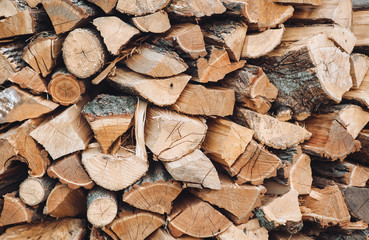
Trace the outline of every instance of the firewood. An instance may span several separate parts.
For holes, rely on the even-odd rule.
[[[23,6],[22,6],[21,2],[20,2],[13,0],[1,0],[0,3],[0,17],[2,18],[6,17],[5,18],[15,15],[19,12],[25,7]]]
[[[126,68],[117,68],[114,73],[108,77],[109,82],[115,87],[124,92],[127,93],[139,96],[159,106],[163,106],[170,105],[174,104],[191,78],[191,76],[183,74],[168,78],[162,78],[158,79],[136,73]]]
[[[202,238],[215,236],[223,232],[230,227],[232,223],[224,216],[209,204],[189,194],[183,195],[176,199],[171,213],[168,217],[169,224],[168,227],[171,233],[175,237],[179,237],[184,234],[186,234],[190,236]]]
[[[25,1],[31,8],[35,8],[40,4],[42,3],[42,0],[25,0]]]
[[[116,96],[104,94],[103,95],[99,95],[92,101],[87,104],[82,111],[83,114],[87,120],[94,134],[95,139],[97,140],[101,148],[103,154],[107,154],[109,149],[115,141],[129,129],[133,122],[132,121],[137,102],[137,98],[130,96]]]
[[[84,169],[81,162],[81,157],[77,153],[73,153],[73,154],[66,156],[54,163],[48,168],[47,173],[50,177],[54,178],[58,178],[61,183],[67,184],[69,188],[74,189],[81,187],[88,189],[90,189],[94,186],[94,182],[90,178]]]
[[[273,2],[282,3],[291,4],[295,5],[295,3],[298,7],[298,4],[306,4],[311,5],[318,6],[322,5],[322,0],[272,0]]]
[[[87,78],[95,74],[101,70],[104,65],[106,56],[105,51],[101,42],[96,32],[89,29],[77,28],[68,34],[64,41],[63,46],[63,57],[65,65],[70,72],[77,77],[82,79]],[[87,42],[90,44],[85,44]]]
[[[284,232],[273,232],[271,235],[271,239],[274,240],[312,240],[314,239],[300,232],[292,235],[292,234]]]
[[[256,1],[250,0],[241,0],[243,1],[235,0],[221,0],[223,4],[227,9],[226,14],[239,17],[241,16],[245,18],[246,19],[248,23],[257,23],[257,22],[259,18],[259,7]]]
[[[180,193],[182,189],[180,184],[172,179],[168,173],[167,173],[162,165],[156,164],[154,166],[150,166],[150,168],[146,175],[133,185],[128,188],[124,191],[123,197],[123,201],[137,208],[144,210],[161,214],[170,213],[172,207],[171,203]]]
[[[219,119],[209,119],[207,123],[208,129],[205,139],[202,145],[202,150],[213,160],[225,166],[231,166],[236,160],[245,150],[247,146],[251,140],[253,135],[253,131],[247,128],[225,119],[217,118]]]
[[[64,33],[69,31],[85,23],[91,17],[95,15],[95,10],[91,7],[87,5],[80,0],[42,0],[42,4],[52,23],[54,27],[56,34]]]
[[[19,71],[9,77],[9,80],[14,83],[18,84],[21,88],[27,88],[35,94],[39,94],[47,92],[47,81],[43,78],[41,77],[39,73],[38,73],[30,67],[26,66]]]
[[[288,174],[290,178],[288,178],[291,189],[293,189],[297,191],[299,195],[309,194],[311,190],[312,181],[313,181],[312,177],[312,173],[311,166],[310,167],[311,160],[309,156],[305,154],[302,154],[292,165],[290,169]]]
[[[71,189],[66,185],[61,184],[57,184],[51,192],[48,197],[44,208],[43,213],[57,218],[68,217],[72,217],[76,216],[81,213],[85,212],[86,208],[86,196],[82,189]]]
[[[100,229],[102,228],[98,228],[96,227],[94,225],[90,231],[90,233],[89,240],[109,240],[111,239],[108,234],[107,234]]]
[[[238,239],[257,240],[268,240],[268,232],[265,228],[260,226],[259,221],[256,219],[252,219],[247,222],[247,223],[236,226],[233,225],[224,232],[215,237],[219,240]]]
[[[233,109],[235,102],[235,97],[234,90],[225,88],[217,87],[209,87],[207,88],[201,85],[187,84],[186,88],[182,92],[177,100],[171,107],[171,109],[180,112],[191,115],[221,116],[222,117],[234,114],[233,113]]]
[[[221,1],[222,0],[173,0],[169,6],[168,9],[169,12],[172,12],[180,16],[189,17],[196,17],[198,18],[206,16],[210,16],[214,14],[220,14],[226,11],[226,9],[223,5]]]
[[[174,161],[190,153],[199,147],[204,139],[207,129],[205,121],[202,117],[191,117],[168,110],[155,107],[150,107],[147,112],[147,117],[145,127],[145,141],[148,148],[162,161]]]
[[[163,229],[164,228],[159,228],[152,234],[146,239],[149,240],[198,240],[201,238],[197,238],[189,236],[184,236],[176,238],[173,237],[168,231]]]
[[[148,104],[148,103],[142,100],[138,99],[138,100],[135,112],[134,126],[134,131],[136,143],[135,154],[140,158],[146,161],[148,160],[146,147],[145,142],[145,129],[146,115]]]
[[[367,223],[369,222],[369,206],[368,199],[369,189],[367,188],[353,187],[349,187],[345,189],[344,188],[343,193],[344,199],[347,205],[347,207],[352,216],[363,220]]]
[[[114,9],[116,5],[118,0],[89,0],[87,1],[91,2],[99,7],[106,13],[111,13],[113,9]]]
[[[140,15],[144,15],[148,14],[153,13],[163,8],[167,5],[169,4],[170,0],[152,0],[148,1],[144,0],[137,0],[139,1],[133,0],[118,0],[118,2],[116,8],[119,11],[123,13],[137,16]]]
[[[1,46],[0,47],[0,84],[3,84],[7,79],[11,77],[18,72],[25,66],[25,62],[21,59],[22,54],[22,50],[24,47],[24,43],[18,42],[14,42]]]
[[[148,165],[147,161],[138,157],[133,153],[127,150],[120,148],[114,155],[104,154],[99,150],[97,143],[92,143],[82,154],[82,163],[84,166],[91,179],[98,185],[109,190],[116,191],[124,189],[131,185],[144,175],[148,169]]]
[[[30,177],[28,178],[22,182],[19,188],[19,196],[22,201],[26,204],[30,206],[34,206],[39,204],[42,202],[46,201],[49,195],[55,184],[53,180],[47,177],[40,178]]]
[[[241,104],[241,106],[249,108],[260,113],[265,114],[269,110],[271,106],[271,102],[273,102],[277,96],[278,92],[277,88],[271,83],[266,75],[260,67],[251,65],[245,65],[244,67],[233,72],[227,75],[223,80],[219,82],[221,86],[234,90],[237,103]]]
[[[353,154],[349,155],[350,159],[354,160],[355,162],[359,162],[364,164],[369,165],[369,146],[368,148],[369,142],[369,130],[367,129],[363,129],[359,134],[356,140],[360,141],[361,145],[361,147],[360,151],[354,152]]]
[[[132,20],[133,24],[141,31],[143,32],[162,33],[163,33],[170,29],[171,27],[170,21],[168,15],[165,11],[159,11],[154,13],[146,15],[147,16],[133,17]]]
[[[369,13],[369,10],[366,10],[362,11],[357,11],[353,12],[352,26],[351,30],[355,36],[357,40],[356,42],[356,46],[366,46],[368,45],[369,35],[365,29],[367,29],[369,25],[368,17]]]
[[[352,89],[344,94],[343,97],[343,98],[348,100],[351,101],[357,102],[362,105],[366,107],[369,107],[369,93],[368,95],[369,89],[369,70],[368,70],[363,79],[360,85],[357,89]]]
[[[102,188],[94,188],[88,193],[87,200],[87,219],[93,226],[97,227],[101,227],[105,226],[109,224],[113,221],[117,214],[118,210],[118,204],[116,195],[112,192],[106,190]]]
[[[351,71],[350,73],[352,78],[353,84],[353,88],[357,90],[360,86],[369,68],[369,57],[363,54],[353,53],[355,54],[351,54],[350,60],[351,66]]]

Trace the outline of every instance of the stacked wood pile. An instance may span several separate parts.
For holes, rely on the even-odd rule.
[[[10,0],[0,0],[0,204],[0,239],[119,239],[180,240],[209,239],[227,240],[254,239],[369,239],[369,111],[369,0]]]

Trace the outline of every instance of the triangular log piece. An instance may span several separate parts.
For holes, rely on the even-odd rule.
[[[366,46],[368,45],[369,37],[369,33],[365,30],[368,28],[369,24],[368,16],[369,14],[369,9],[362,11],[357,11],[353,12],[352,26],[351,29],[356,38],[356,42],[355,46]]]
[[[122,13],[138,16],[140,15],[144,15],[148,14],[153,13],[163,8],[169,4],[170,0],[152,0],[148,1],[144,0],[118,0],[117,4],[116,9]]]
[[[226,11],[226,8],[225,8],[220,0],[173,0],[167,9],[169,13],[174,13],[179,16],[186,17],[196,17],[198,18],[206,16],[210,16],[214,14],[220,14]]]
[[[99,7],[106,13],[111,13],[113,9],[114,9],[116,5],[118,0],[89,0],[87,1],[91,2]]]
[[[256,0],[241,0],[243,1],[235,0],[221,0],[223,4],[226,8],[227,10],[225,14],[231,15],[232,16],[241,17],[245,18],[248,23],[257,23],[259,18],[259,8],[258,4],[255,4]]]
[[[359,140],[361,144],[361,148],[360,151],[355,152],[352,154],[348,157],[356,162],[362,163],[366,165],[369,165],[369,130],[367,129],[363,129],[359,134],[357,138],[358,142]]]
[[[369,203],[368,199],[369,193],[369,188],[349,187],[344,190],[343,191],[343,195],[348,208],[352,216],[365,221],[367,223],[369,223]]]
[[[159,33],[163,33],[170,29],[171,27],[170,21],[168,15],[165,11],[162,10],[157,12],[143,16],[137,17],[133,17],[132,20],[133,23],[140,31],[145,32]]]
[[[357,89],[352,89],[344,94],[343,97],[343,98],[357,103],[357,102],[366,107],[369,107],[369,72],[368,70],[362,81],[360,85]]]
[[[54,187],[55,185],[55,181],[54,181],[46,176],[47,177],[40,178],[30,177],[25,180],[20,184],[19,189],[19,196],[22,201],[26,204],[30,206],[35,206],[41,203],[42,202],[46,201],[51,191]]]
[[[183,236],[176,238],[171,235],[168,231],[162,228],[159,228],[146,239],[149,240],[200,240],[200,238],[197,238],[189,236]]]
[[[39,73],[38,73],[30,67],[26,66],[19,71],[14,74],[13,74],[7,79],[14,83],[18,84],[21,88],[25,88],[29,89],[32,93],[37,94],[39,94],[47,92],[47,83],[46,79],[42,78]]]
[[[6,18],[14,15],[21,11],[22,11],[23,7],[22,3],[15,0],[1,0],[0,3],[0,17],[3,18],[5,17]]]
[[[353,84],[353,88],[357,90],[360,86],[369,68],[369,57],[363,54],[355,53],[351,55],[350,61],[351,65],[351,71],[350,73],[352,78]]]
[[[0,46],[0,84],[2,84],[9,78],[13,76],[23,68],[26,64],[22,59],[22,52],[25,45],[24,43],[20,42],[13,42],[8,44]]]
[[[109,224],[113,221],[117,214],[118,210],[118,203],[117,198],[115,193],[106,190],[102,188],[96,187],[89,192],[87,198],[87,213],[86,213],[88,221],[95,227],[101,227],[105,226]]]
[[[257,4],[257,6],[259,17],[257,21],[257,27],[262,29],[275,27],[279,24],[283,23],[284,22],[288,19],[293,16],[294,12],[294,8],[293,7],[289,5],[285,5],[277,4],[273,2],[270,0],[257,0],[255,1],[251,1],[252,4]]]
[[[248,223],[242,224],[237,226],[233,225],[230,227],[224,232],[216,236],[217,240],[226,240],[235,239],[242,240],[240,239],[251,240],[268,240],[268,232],[265,228],[260,226],[259,221],[256,219],[252,219],[247,222]]]
[[[301,154],[299,158],[295,160],[290,169],[288,175],[289,173],[289,179],[288,177],[290,187],[295,190],[300,194],[298,195],[310,194],[313,179],[312,178],[312,174],[311,165],[310,167],[311,160],[309,156],[305,154]]]

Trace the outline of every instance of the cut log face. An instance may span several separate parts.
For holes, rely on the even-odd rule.
[[[115,193],[106,190],[101,188],[95,188],[90,191],[87,197],[87,216],[88,220],[93,226],[97,227],[101,227],[105,226],[109,224],[113,221],[117,214],[118,210],[118,204],[117,199]]]
[[[365,76],[368,71],[369,67],[369,57],[363,54],[361,54],[355,53],[357,54],[352,54],[350,59],[351,67],[351,75],[353,83],[353,87],[354,89],[358,89],[360,86]]]
[[[252,219],[247,222],[247,223],[236,226],[233,225],[224,232],[215,237],[219,240],[240,239],[255,240],[268,240],[268,232],[265,228],[260,226],[259,221],[256,219]]]
[[[191,117],[167,110],[154,107],[150,107],[147,112],[147,117],[145,127],[145,141],[148,148],[162,161],[173,161],[179,159],[197,149],[205,138],[207,127],[203,118],[199,117]]]
[[[294,8],[292,7],[293,6],[276,4],[270,0],[259,0],[255,1],[250,1],[254,4],[258,4],[258,11],[259,19],[258,17],[257,24],[258,28],[272,28],[284,22],[288,19],[293,16],[294,12]]]
[[[368,28],[369,24],[368,18],[369,10],[364,10],[366,11],[357,11],[353,12],[353,18],[352,20],[353,22],[351,30],[355,36],[357,40],[355,45],[358,46],[366,46],[368,45],[369,35],[367,31],[365,30]]]
[[[102,9],[105,13],[109,13],[114,9],[116,5],[118,0],[88,0],[88,1],[93,3]]]
[[[220,0],[173,0],[170,5],[168,9],[169,12],[172,12],[180,16],[188,17],[192,17],[194,16],[199,18],[202,17],[206,16],[210,16],[214,14],[220,14],[226,11],[226,8],[225,8]]]
[[[358,102],[363,105],[367,107],[369,107],[369,93],[368,95],[369,89],[369,72],[368,70],[362,81],[358,89],[352,89],[344,94],[343,97],[344,99],[353,100]]]
[[[24,47],[24,43],[18,42],[14,42],[16,43],[11,43],[4,45],[0,47],[0,84],[4,83],[7,79],[12,77],[13,76],[18,72],[25,66],[25,62],[21,59],[22,54],[20,53],[24,50],[22,50]]]
[[[20,11],[21,11],[20,7],[16,1],[12,0],[1,0],[0,3],[0,16],[1,18],[5,17],[6,18],[12,16],[16,14]]]
[[[256,1],[250,0],[241,0],[243,1],[235,0],[221,0],[223,4],[227,9],[226,15],[227,14],[228,14],[232,16],[240,16],[244,17],[247,21],[249,23],[257,23],[257,22],[259,18],[259,6]]]
[[[55,185],[53,181],[49,178],[48,177],[38,178],[29,177],[24,181],[21,184],[19,188],[19,196],[22,201],[26,204],[30,206],[34,206],[46,200],[51,191]]]
[[[168,231],[162,228],[159,228],[152,234],[146,239],[149,240],[200,240],[200,238],[197,238],[189,236],[183,236],[178,238],[174,238]]]
[[[273,2],[282,3],[297,5],[300,4],[306,4],[311,5],[318,6],[322,5],[322,0],[272,0]]]
[[[289,175],[289,180],[291,189],[295,189],[298,193],[300,195],[309,194],[311,190],[312,180],[313,182],[312,176],[312,172],[310,164],[311,161],[309,156],[305,154],[302,154],[293,164],[290,170]]]
[[[157,0],[151,1],[141,0],[135,1],[137,0],[118,0],[118,2],[116,8],[120,12],[132,15],[144,15],[148,14],[153,13],[163,8],[167,5],[169,4],[170,0]]]
[[[145,32],[159,33],[163,33],[170,29],[171,27],[170,21],[168,15],[165,11],[162,10],[145,16],[131,18],[133,23],[140,31]]]
[[[369,188],[349,187],[344,190],[343,191],[343,195],[348,208],[353,217],[364,220],[367,224],[369,221],[369,207],[368,200]]]
[[[43,78],[40,75],[40,74],[35,71],[31,68],[27,66],[21,70],[17,72],[11,76],[9,78],[10,81],[17,84],[22,88],[26,88],[31,89],[32,93],[39,94],[46,92],[47,92],[47,81]]]

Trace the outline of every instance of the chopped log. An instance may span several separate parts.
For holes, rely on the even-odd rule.
[[[172,211],[168,218],[169,223],[168,227],[171,233],[175,237],[179,237],[184,234],[194,237],[202,238],[215,236],[223,232],[233,224],[224,216],[209,204],[203,201],[196,197],[189,195],[182,195],[178,198],[176,200]]]
[[[115,87],[122,91],[122,92],[139,96],[159,106],[163,106],[170,105],[174,104],[187,84],[191,77],[187,75],[183,74],[178,75],[173,77],[157,79],[147,76],[136,73],[126,68],[117,68],[114,73],[108,77],[109,82]]]
[[[18,72],[25,66],[25,62],[21,59],[22,53],[24,47],[24,43],[18,42],[13,42],[8,44],[7,44],[0,47],[0,84],[3,84],[6,80],[14,75]]]
[[[274,2],[278,3],[293,4],[291,5],[306,4],[315,6],[319,6],[322,5],[322,0],[271,0]]]
[[[62,43],[64,38],[56,35],[50,32],[43,32],[36,35],[31,41],[24,49],[22,59],[26,62],[37,72],[41,74],[45,77],[52,72],[54,67],[56,66],[59,59],[62,53]]]
[[[297,191],[299,195],[310,194],[313,179],[312,178],[312,172],[310,164],[311,161],[309,156],[305,154],[302,154],[293,164],[289,172],[289,182],[291,189],[293,189]]]
[[[293,6],[276,4],[270,0],[258,0],[256,1],[249,1],[253,4],[257,4],[258,13],[259,17],[257,21],[257,27],[263,29],[276,27],[277,25],[282,23],[294,15],[294,10]]]
[[[80,26],[88,21],[88,17],[89,18],[95,15],[95,12],[93,8],[87,5],[80,0],[42,0],[42,4],[52,23],[54,27],[56,34],[64,33],[69,31],[75,28]]]
[[[67,184],[69,188],[74,189],[81,187],[88,189],[90,189],[94,186],[94,182],[90,178],[84,169],[81,162],[81,157],[76,153],[74,153],[65,157],[54,163],[48,168],[47,173],[50,177],[54,178],[58,178],[61,183]]]
[[[99,7],[106,13],[111,13],[113,9],[114,9],[116,5],[118,0],[89,0],[87,1],[91,2]]]
[[[89,240],[111,240],[111,239],[108,234],[107,234],[101,230],[102,229],[93,226],[91,230],[90,229],[90,233]]]
[[[356,42],[355,46],[366,46],[368,45],[369,35],[367,31],[365,30],[368,28],[369,24],[368,18],[369,10],[365,10],[367,11],[357,11],[353,12],[352,26],[351,29],[356,38]]]
[[[7,78],[12,82],[18,84],[21,88],[25,88],[30,89],[31,92],[35,94],[39,94],[47,92],[47,81],[43,78],[40,75],[40,74],[35,71],[31,68],[27,66],[26,66],[19,71],[12,75]]]
[[[236,226],[233,225],[224,232],[215,237],[219,240],[240,239],[255,240],[268,240],[268,232],[265,228],[260,226],[259,221],[256,219],[252,219],[247,222],[247,223]]]
[[[146,115],[148,103],[139,99],[138,99],[136,108],[135,113],[134,126],[134,132],[135,136],[136,144],[135,154],[142,159],[147,161],[147,152],[145,142],[145,135],[144,131],[145,129]]]
[[[351,54],[350,60],[351,66],[351,71],[350,73],[352,78],[353,84],[353,88],[357,90],[360,86],[369,68],[369,57],[363,54],[355,53],[356,54]]]
[[[109,52],[114,55],[118,55],[120,51],[123,47],[125,45],[129,42],[131,38],[140,33],[140,31],[128,24],[124,22],[117,17],[113,16],[108,16],[106,17],[100,17],[93,20],[93,24],[95,25],[97,29],[100,33]]]
[[[221,187],[217,171],[211,161],[200,150],[196,149],[191,153],[177,160],[169,162],[164,162],[164,166],[173,178],[178,181],[182,181],[184,183],[184,187],[209,188],[212,189],[220,189]]]
[[[101,70],[104,65],[106,56],[105,51],[97,33],[89,29],[78,28],[69,33],[65,39],[63,45],[63,57],[65,65],[70,72],[77,77],[82,79],[87,78],[95,74]],[[85,44],[87,42],[90,44]],[[70,0],[63,0],[68,1]]]
[[[257,23],[257,22],[259,18],[259,6],[257,1],[249,0],[241,0],[243,1],[235,0],[221,0],[223,4],[227,9],[227,11],[225,14],[238,17],[244,17],[248,23]]]
[[[248,239],[250,238],[246,238],[246,234],[239,228],[234,225],[231,225],[227,230],[223,232],[216,236],[216,239],[219,240],[236,239]]]
[[[149,1],[143,0],[118,0],[118,2],[116,8],[119,11],[123,13],[137,16],[142,15],[153,13],[163,8],[167,5],[169,4],[170,0],[153,0]]]
[[[222,0],[173,0],[169,6],[167,10],[171,13],[171,12],[184,17],[196,17],[198,18],[206,16],[210,16],[214,14],[220,14],[226,11],[226,9],[223,5],[221,1]]]
[[[292,234],[284,232],[273,232],[271,235],[271,240],[312,240],[315,238],[312,238],[300,232],[295,234]]]
[[[132,20],[133,24],[141,31],[143,32],[162,33],[163,33],[170,29],[171,27],[170,21],[168,15],[165,11],[162,10],[151,14],[145,15],[147,16],[133,17]]]
[[[197,238],[189,236],[183,236],[178,238],[174,238],[168,231],[163,229],[164,228],[159,228],[152,234],[146,239],[149,240],[199,240],[199,238]]]
[[[225,88],[217,87],[205,87],[201,85],[187,84],[186,86],[177,100],[171,107],[171,109],[179,112],[191,115],[221,116],[222,117],[232,115],[235,102],[235,95],[234,90]]]
[[[112,192],[106,190],[102,188],[94,188],[88,193],[87,200],[87,219],[93,226],[97,227],[101,227],[105,226],[109,224],[113,221],[117,214],[118,210],[118,204],[116,195]]]
[[[369,221],[369,204],[368,200],[369,188],[349,187],[345,189],[344,188],[343,193],[344,199],[347,205],[348,209],[353,217],[364,220],[367,224]]]
[[[144,210],[161,214],[170,213],[172,206],[172,201],[179,195],[182,190],[180,183],[174,181],[166,171],[162,165],[157,163],[149,168],[149,170],[146,175],[133,185],[128,188],[124,191],[123,197],[123,201],[137,208]]]
[[[35,8],[40,4],[42,3],[42,0],[25,0],[25,1],[31,8]]]
[[[57,218],[68,217],[73,217],[77,215],[86,211],[86,196],[82,189],[71,189],[66,185],[61,184],[57,184],[51,192],[48,197],[44,208],[43,213]]]
[[[269,110],[271,106],[271,102],[273,102],[277,96],[278,92],[277,88],[271,83],[266,75],[260,67],[251,65],[245,65],[244,67],[233,72],[227,75],[223,80],[219,82],[221,86],[234,90],[237,103],[241,103],[241,106],[249,108],[260,113],[265,114]]]
[[[35,206],[45,201],[48,197],[55,184],[53,180],[47,177],[40,178],[30,177],[29,177],[20,184],[19,191],[19,196],[22,201],[26,204],[30,206]]]
[[[120,148],[114,155],[104,154],[99,150],[97,143],[92,143],[82,154],[82,162],[91,179],[98,185],[109,190],[116,191],[124,189],[131,185],[144,175],[148,169],[148,165],[147,161],[138,157],[133,153],[127,150]]]
[[[188,66],[175,52],[165,50],[165,49],[153,45],[145,44],[139,50],[139,52],[134,54],[125,61],[126,66],[135,72],[147,75],[154,77],[170,77],[181,73],[187,70]]]
[[[230,167],[236,160],[245,150],[247,146],[251,140],[253,135],[253,131],[247,128],[225,119],[217,118],[219,119],[209,119],[207,123],[208,129],[205,139],[202,145],[202,150],[213,160],[225,166]]]
[[[352,89],[344,94],[343,97],[345,99],[356,102],[357,104],[357,102],[362,105],[366,107],[369,107],[369,72],[368,70],[362,81],[360,85],[357,89]]]
[[[97,96],[94,100],[90,102],[83,108],[82,112],[87,120],[94,134],[95,139],[97,140],[101,148],[102,153],[107,154],[110,148],[117,139],[117,138],[121,136],[129,129],[133,122],[132,121],[136,107],[137,102],[137,98],[132,96],[116,96],[105,94]]]
[[[364,164],[369,165],[369,130],[367,129],[363,129],[359,134],[356,140],[360,141],[361,145],[361,147],[360,151],[354,152],[353,154],[349,155],[350,159],[354,160],[355,162],[359,162]]]
[[[45,120],[35,129],[29,134],[47,150],[51,157],[55,160],[58,158],[80,150],[86,149],[87,146],[92,137],[92,133],[88,124],[81,114],[82,107],[86,104],[87,98],[69,107],[58,115],[49,117]]]
[[[147,117],[145,127],[145,138],[146,146],[162,161],[173,161],[179,159],[195,150],[195,149],[199,148],[203,140],[204,140],[207,128],[205,121],[202,117],[192,117],[180,114],[166,109],[162,109],[155,107],[150,107],[147,112]]]
[[[241,22],[231,21],[224,21],[220,22],[212,22],[211,24],[203,26],[204,35],[205,39],[208,43],[217,45],[226,49],[231,59],[236,61],[240,60],[242,50],[245,39],[247,29],[247,25]]]
[[[246,35],[241,54],[241,58],[256,58],[264,55],[270,52],[278,46],[281,42],[282,36],[285,30],[283,23],[279,28],[273,29],[268,29],[260,33],[252,34],[248,34]]]
[[[20,2],[13,0],[1,0],[0,3],[0,18],[6,18],[15,15],[22,10],[24,10],[24,6],[22,6],[21,2]]]

